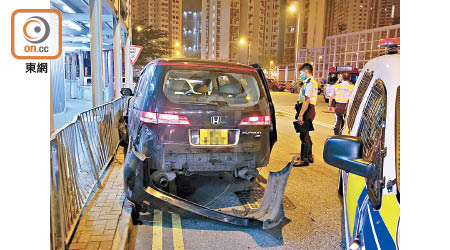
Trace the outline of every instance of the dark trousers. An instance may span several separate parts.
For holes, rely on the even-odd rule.
[[[304,123],[301,127],[299,135],[299,137],[301,141],[301,148],[300,157],[303,159],[310,157],[311,159],[312,155],[312,141],[309,132],[314,130],[313,123],[312,124],[313,119],[311,119],[311,115],[313,118],[315,115],[315,106],[310,104],[308,108],[303,117],[303,121]],[[297,121],[302,105],[303,104],[299,104],[295,107],[297,112],[295,118]],[[310,114],[313,113],[313,115]]]
[[[336,103],[335,110],[335,121],[334,134],[337,135],[341,135],[343,130],[345,117],[347,104],[341,103]]]

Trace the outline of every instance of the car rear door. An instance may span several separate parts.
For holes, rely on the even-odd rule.
[[[261,67],[257,64],[251,64],[250,66],[254,67],[257,70],[258,74],[261,79],[263,83],[265,92],[268,99],[269,106],[270,110],[271,121],[270,132],[270,149],[272,149],[274,144],[277,140],[277,134],[276,123],[275,110],[271,97],[269,89],[267,80]]]

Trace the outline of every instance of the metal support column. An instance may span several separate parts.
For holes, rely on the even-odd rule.
[[[83,50],[79,50],[79,74],[79,80],[77,86],[77,97],[78,99],[82,99],[81,91],[80,90],[80,85],[81,87],[84,83],[84,78],[85,74],[84,69],[84,52]]]
[[[91,44],[91,65],[92,87],[92,102],[94,107],[104,104],[104,97],[103,88],[102,73],[103,69],[102,64],[103,63],[102,56],[102,19],[101,4],[102,0],[89,0],[90,16],[90,32],[91,36],[90,40]]]
[[[345,39],[345,45],[344,58],[344,62],[343,66],[347,66],[347,59],[348,43],[348,37],[346,34]]]
[[[299,11],[297,15],[297,22],[296,31],[295,48],[295,65],[294,80],[296,80],[298,75],[297,72],[298,72],[299,56],[299,48],[300,24],[300,10],[297,11]]]
[[[122,87],[122,69],[121,38],[121,24],[118,19],[114,24],[113,50],[114,54],[114,87],[115,91],[114,92],[114,96],[115,98],[119,98],[121,96],[120,91]]]
[[[375,42],[374,33],[372,30],[371,37],[371,42],[370,55],[370,59],[374,57],[373,54],[373,46],[376,41]]]
[[[108,57],[107,63],[108,73],[107,80],[108,78],[108,102],[114,100],[114,94],[115,96],[114,87],[114,74],[113,76],[114,70],[114,64],[113,50],[109,50],[107,53]]]
[[[52,92],[53,86],[53,79],[54,78],[50,77],[50,136],[54,131],[54,119],[53,102],[53,90]],[[52,67],[50,67],[50,73],[52,73]]]
[[[78,84],[76,78],[76,67],[77,69],[76,60],[76,52],[71,52],[70,55],[71,60],[70,69],[70,98],[73,99],[77,99],[77,93],[78,87],[77,89]]]
[[[286,65],[285,68],[285,81],[288,81],[288,65]],[[297,79],[295,75],[294,77],[294,81]]]
[[[124,50],[125,56],[124,61],[125,67],[126,88],[132,88],[132,69],[130,59],[130,49],[131,41],[130,34],[127,34],[126,42],[125,47],[125,52]]]
[[[356,53],[356,62],[355,67],[357,68],[361,68],[363,67],[359,67],[360,51],[361,35],[360,33],[358,36],[357,50]]]
[[[333,63],[333,67],[337,66],[336,65],[336,60],[337,46],[337,38],[335,38],[334,47]]]
[[[328,55],[327,56],[328,46],[328,40],[325,40],[325,46],[323,52],[323,58],[322,63],[323,61],[322,67],[323,77],[324,79],[327,78],[326,73],[326,62],[329,62],[329,58],[330,59]]]

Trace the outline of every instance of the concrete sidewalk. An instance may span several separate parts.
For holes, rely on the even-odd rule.
[[[107,171],[100,189],[97,189],[95,194],[90,201],[83,215],[69,247],[69,249],[103,250],[114,249],[123,249],[127,240],[128,232],[128,228],[131,222],[131,208],[127,200],[123,191],[123,171],[122,171],[124,159],[123,148],[119,147],[116,154]]]

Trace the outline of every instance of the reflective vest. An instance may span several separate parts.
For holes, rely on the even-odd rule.
[[[343,86],[342,83],[338,83],[336,84],[335,85],[335,92],[336,94],[335,98],[336,102],[341,103],[346,103],[348,102],[353,90],[354,86],[353,84],[348,83],[348,85],[347,86]]]
[[[306,80],[299,92],[298,102],[301,103],[303,103],[305,99],[306,85],[310,83],[314,84],[313,85],[313,91],[311,96],[310,97],[310,103],[314,105],[316,105],[318,92],[318,83],[314,80],[310,78]]]

